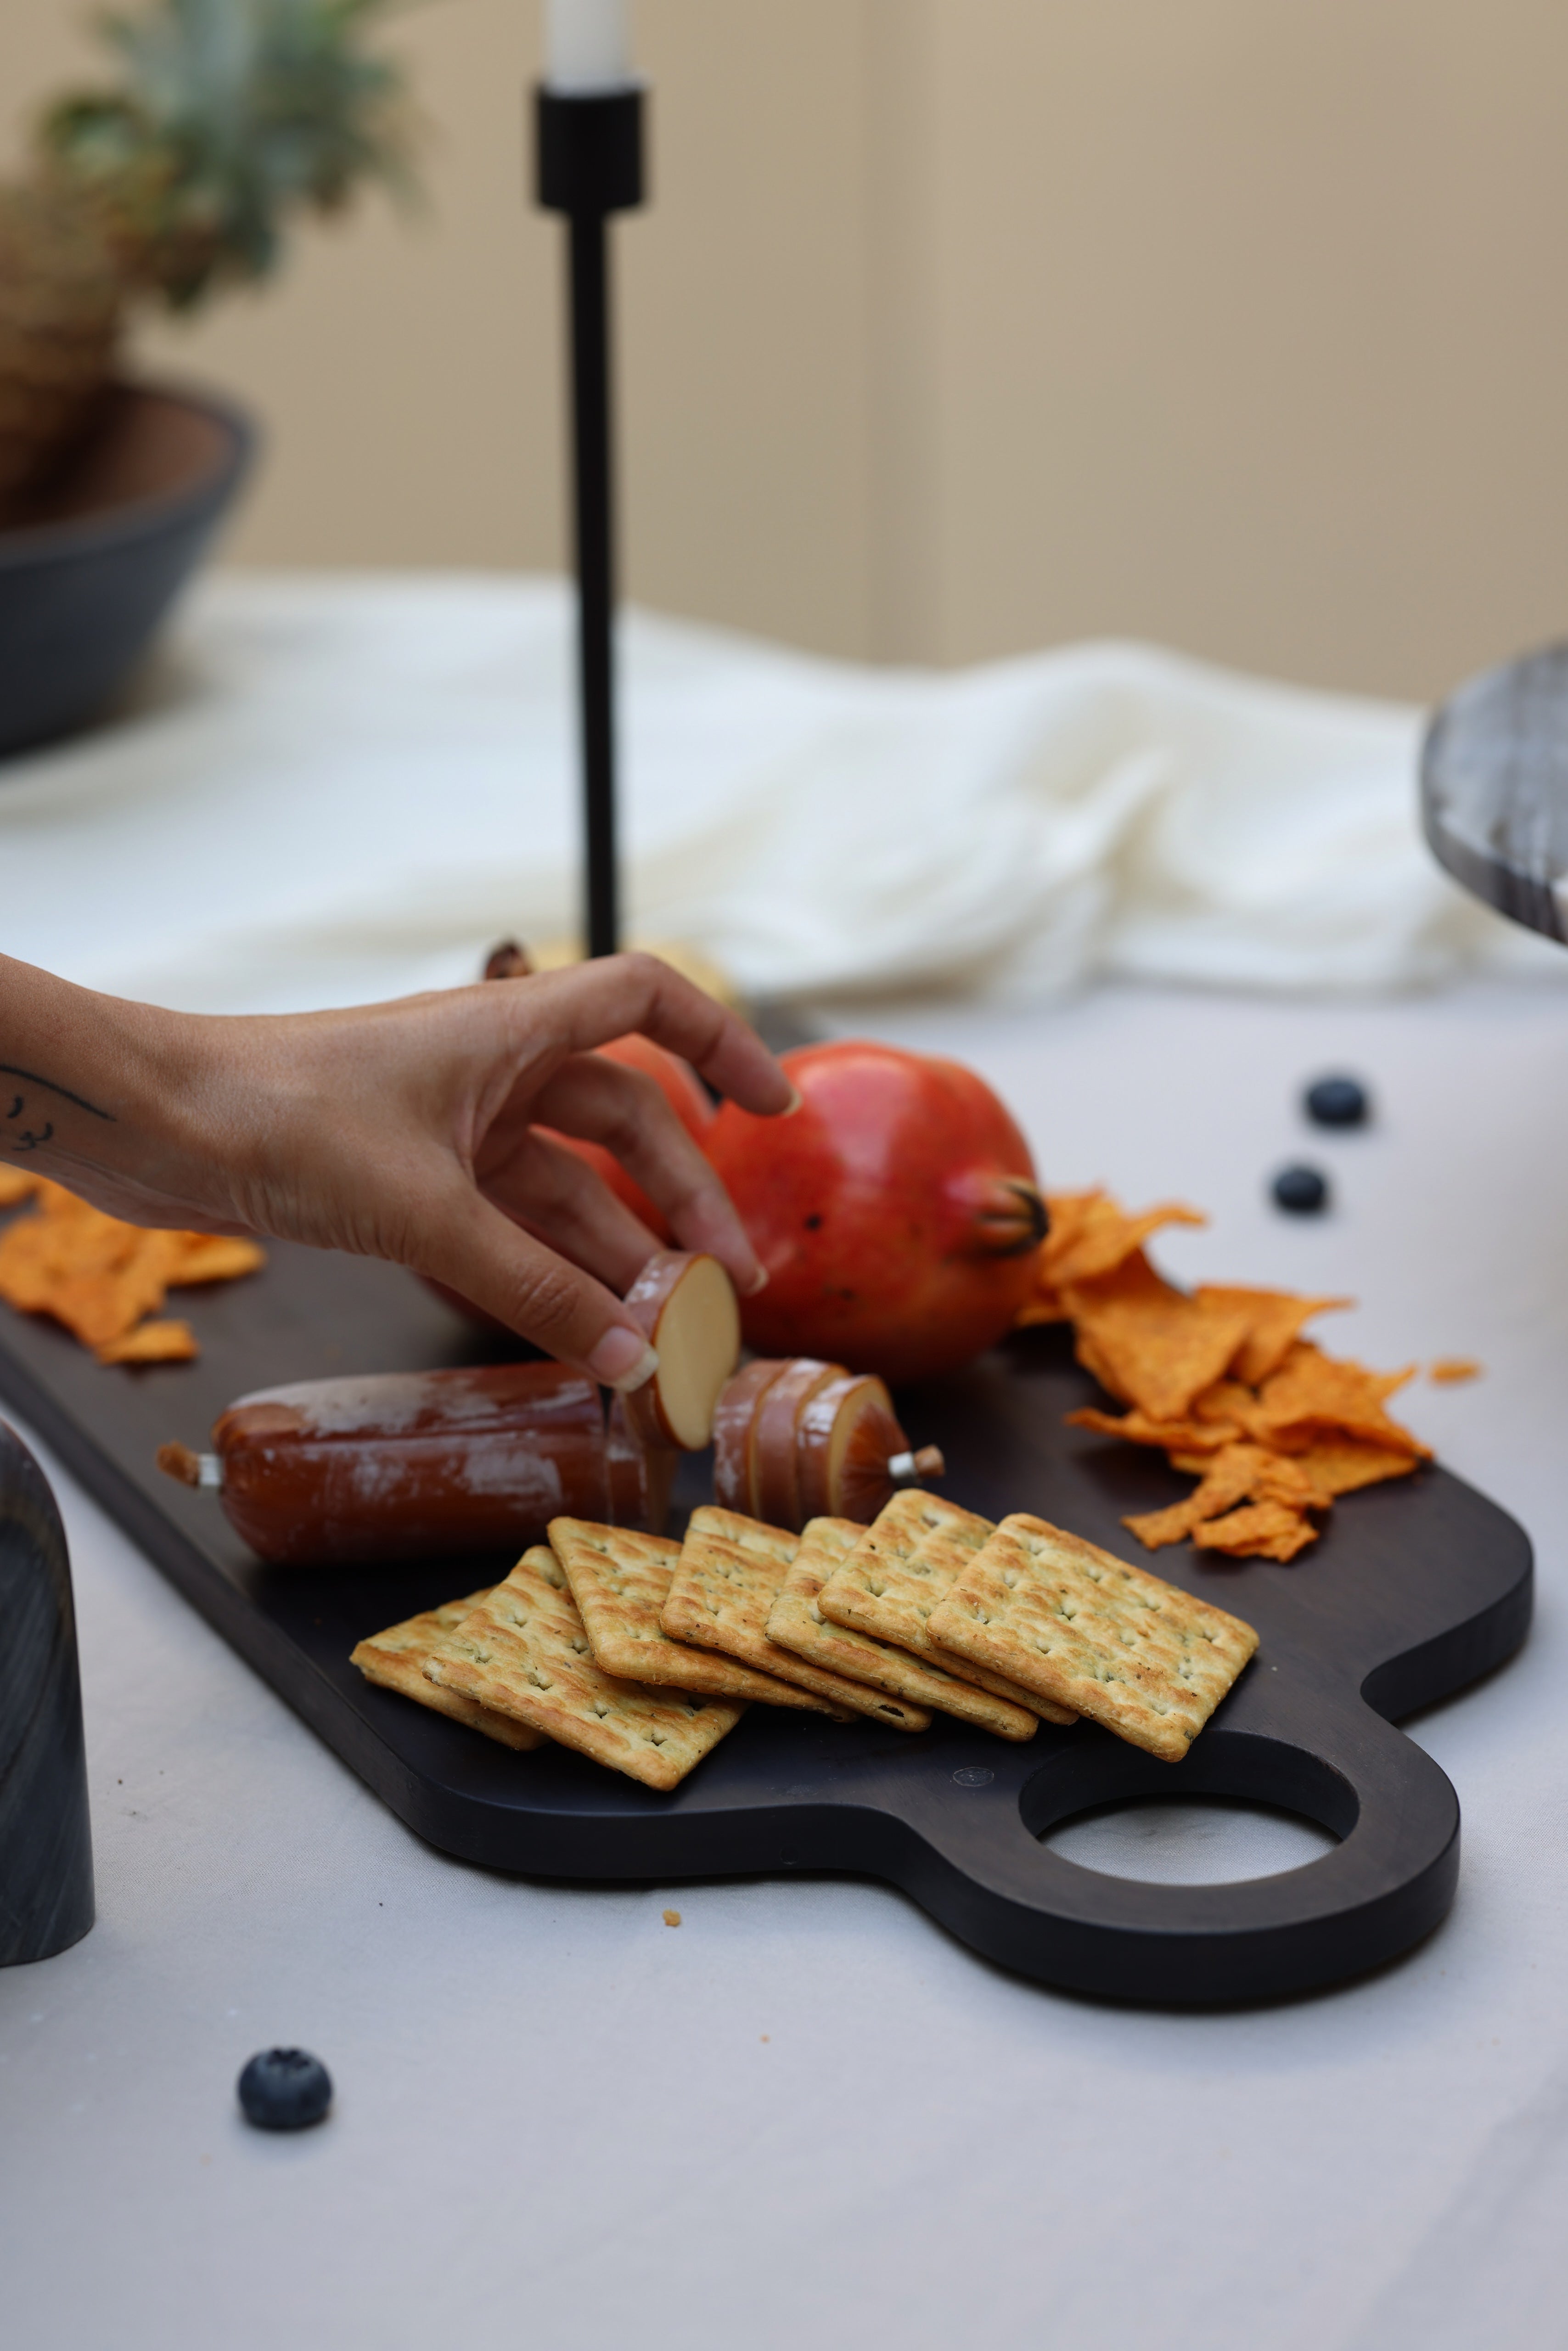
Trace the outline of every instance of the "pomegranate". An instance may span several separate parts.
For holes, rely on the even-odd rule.
[[[781,1063],[803,1097],[801,1109],[785,1120],[758,1118],[726,1103],[707,1131],[704,1147],[739,1211],[770,1280],[767,1289],[742,1307],[746,1343],[767,1356],[812,1355],[903,1382],[957,1368],[1006,1333],[1030,1289],[1035,1252],[1047,1224],[1029,1149],[1017,1125],[988,1085],[963,1065],[871,1041],[845,1041],[792,1050]]]

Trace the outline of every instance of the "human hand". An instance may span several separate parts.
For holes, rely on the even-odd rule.
[[[724,1189],[653,1080],[591,1052],[594,1046],[634,1029],[687,1059],[719,1091],[760,1115],[792,1107],[790,1083],[747,1026],[652,956],[631,954],[563,970],[342,1011],[235,1019],[177,1015],[91,995],[12,963],[0,973],[0,1052],[24,1068],[6,1080],[22,1106],[0,1129],[5,1161],[37,1167],[113,1213],[142,1224],[271,1236],[392,1259],[445,1284],[539,1346],[611,1385],[635,1386],[653,1370],[652,1350],[619,1301],[658,1241],[593,1171],[540,1128],[605,1144],[664,1214],[681,1246],[712,1251],[746,1295],[766,1278]]]

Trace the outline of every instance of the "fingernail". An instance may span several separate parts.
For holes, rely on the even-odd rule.
[[[658,1354],[641,1333],[618,1325],[606,1333],[587,1360],[587,1368],[597,1380],[624,1395],[643,1386],[658,1368]]]
[[[804,1099],[800,1090],[791,1083],[790,1090],[790,1099],[780,1116],[792,1116],[804,1106]]]
[[[752,1280],[743,1293],[748,1297],[754,1297],[768,1286],[770,1277],[766,1268],[759,1265]]]

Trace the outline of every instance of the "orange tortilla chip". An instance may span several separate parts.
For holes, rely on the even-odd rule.
[[[99,1362],[108,1364],[144,1364],[194,1360],[200,1352],[191,1325],[178,1319],[145,1322],[138,1328],[95,1350]]]
[[[1250,1504],[1194,1528],[1193,1539],[1197,1547],[1238,1557],[1265,1557],[1285,1564],[1317,1539],[1318,1531],[1304,1517],[1281,1502]]]
[[[1183,1500],[1160,1510],[1124,1516],[1122,1522],[1147,1550],[1155,1551],[1186,1540],[1202,1513],[1194,1514],[1191,1496]]]
[[[1077,1334],[1079,1358],[1113,1395],[1122,1396],[1157,1421],[1183,1419],[1196,1398],[1222,1376],[1246,1335],[1249,1321],[1246,1310],[1208,1306],[1164,1281],[1139,1249],[1109,1274],[1072,1287],[1067,1296]]]
[[[1339,1297],[1309,1298],[1284,1291],[1218,1285],[1200,1285],[1196,1293],[1200,1301],[1243,1309],[1249,1318],[1248,1332],[1230,1367],[1237,1381],[1253,1388],[1260,1385],[1280,1368],[1305,1322],[1322,1312],[1354,1306],[1354,1300]]]
[[[54,1278],[50,1236],[41,1219],[27,1217],[10,1228],[0,1240],[0,1299],[25,1312],[45,1309]]]
[[[1075,1351],[1078,1361],[1095,1379],[1103,1391],[1117,1401],[1126,1404],[1133,1401],[1121,1384],[1114,1368],[1106,1355],[1097,1348],[1092,1333],[1079,1325],[1075,1330]]]
[[[1199,1426],[1230,1428],[1239,1435],[1244,1426],[1246,1416],[1256,1401],[1253,1392],[1235,1379],[1223,1378],[1194,1398],[1190,1416]]]
[[[47,1301],[47,1310],[85,1344],[97,1350],[130,1332],[143,1316],[162,1304],[166,1290],[159,1269],[134,1261],[115,1274],[92,1273],[56,1277]]]
[[[1077,1284],[1110,1274],[1132,1257],[1155,1232],[1170,1224],[1202,1226],[1208,1222],[1205,1214],[1182,1204],[1170,1201],[1132,1216],[1101,1190],[1085,1194],[1047,1197],[1051,1228],[1040,1248],[1040,1270],[1042,1284],[1063,1292]]]
[[[1135,1253],[1155,1230],[1173,1223],[1202,1226],[1208,1220],[1202,1213],[1179,1203],[1166,1203],[1132,1216],[1100,1187],[1082,1193],[1047,1196],[1050,1229],[1038,1255],[1035,1288],[1016,1319],[1019,1328],[1072,1319],[1067,1290],[1072,1285],[1111,1273]]]
[[[1080,1193],[1046,1194],[1049,1229],[1039,1252],[1043,1280],[1055,1280],[1055,1269],[1086,1232],[1098,1205],[1106,1199],[1103,1187],[1093,1187]]]
[[[1390,1479],[1412,1474],[1419,1463],[1417,1455],[1350,1438],[1338,1440],[1322,1440],[1289,1458],[1303,1470],[1326,1500]]]
[[[0,1170],[0,1209],[9,1208],[31,1197],[37,1189],[42,1179],[24,1169],[3,1166]]]
[[[1204,1522],[1210,1522],[1245,1500],[1278,1505],[1293,1512],[1326,1505],[1328,1499],[1300,1463],[1251,1444],[1228,1444],[1206,1465],[1200,1485],[1183,1500],[1161,1511],[1125,1518],[1123,1521],[1148,1549],[1156,1549],[1185,1539]]]
[[[11,1222],[0,1235],[0,1299],[18,1311],[50,1313],[106,1361],[143,1362],[184,1359],[199,1352],[187,1324],[170,1322],[143,1327],[159,1334],[148,1337],[137,1327],[163,1306],[169,1287],[234,1278],[265,1263],[264,1253],[249,1239],[138,1227],[108,1215],[47,1179],[37,1179],[35,1212]],[[116,1353],[123,1342],[132,1352]]]
[[[0,1244],[1,1258],[14,1240],[18,1257],[44,1284],[38,1306],[66,1324],[83,1343],[97,1348],[130,1331],[142,1317],[163,1304],[172,1235],[144,1231],[89,1209],[85,1215],[52,1212],[11,1231]]]
[[[128,1228],[99,1211],[85,1207],[78,1212],[59,1211],[46,1199],[40,1203],[41,1214],[10,1228],[0,1242],[0,1252],[37,1250],[58,1278],[111,1273],[119,1270],[132,1252]]]
[[[1429,1458],[1429,1449],[1383,1410],[1385,1400],[1413,1377],[1413,1366],[1396,1374],[1374,1374],[1354,1362],[1329,1358],[1310,1342],[1293,1343],[1281,1370],[1263,1384],[1257,1406],[1248,1416],[1249,1434],[1278,1450],[1301,1453],[1322,1439],[1343,1437]]]
[[[267,1261],[264,1249],[248,1238],[181,1232],[167,1237],[183,1245],[167,1276],[168,1287],[190,1286],[240,1278],[262,1268]]]
[[[1173,1467],[1202,1472],[1207,1458],[1244,1437],[1248,1416],[1257,1402],[1251,1391],[1224,1378],[1196,1397],[1185,1419],[1158,1423],[1134,1408],[1119,1418],[1087,1406],[1066,1416],[1068,1425],[1090,1427],[1138,1443],[1163,1446],[1170,1454]],[[1197,1459],[1176,1458],[1178,1453]]]
[[[1180,1451],[1207,1456],[1240,1437],[1240,1425],[1222,1422],[1207,1423],[1190,1417],[1185,1421],[1157,1422],[1134,1407],[1120,1416],[1092,1407],[1082,1407],[1065,1416],[1066,1424],[1172,1452]]]
[[[1312,1316],[1354,1301],[1235,1285],[1202,1284],[1191,1297],[1163,1280],[1149,1264],[1141,1244],[1160,1222],[1204,1220],[1171,1205],[1133,1218],[1097,1191],[1051,1196],[1052,1233],[1042,1247],[1037,1288],[1021,1320],[1072,1322],[1078,1360],[1126,1411],[1117,1414],[1089,1406],[1066,1415],[1068,1425],[1165,1450],[1169,1465],[1200,1481],[1184,1501],[1124,1520],[1150,1550],[1184,1540],[1228,1555],[1289,1562],[1317,1538],[1308,1513],[1326,1511],[1338,1495],[1412,1472],[1430,1451],[1387,1414],[1385,1402],[1413,1375],[1411,1369],[1385,1374],[1327,1356],[1300,1332]],[[1480,1370],[1467,1359],[1445,1359],[1431,1368],[1434,1379],[1462,1379]]]
[[[1205,1480],[1218,1491],[1228,1484],[1238,1499],[1244,1494],[1256,1502],[1274,1501],[1295,1510],[1317,1506],[1322,1494],[1311,1474],[1296,1459],[1273,1453],[1265,1448],[1242,1443],[1226,1447],[1216,1458]]]

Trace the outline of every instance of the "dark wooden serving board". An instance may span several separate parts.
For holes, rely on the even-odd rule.
[[[108,1372],[52,1324],[0,1311],[0,1391],[206,1618],[409,1825],[438,1847],[498,1870],[600,1880],[839,1869],[891,1880],[976,1950],[1027,1976],[1080,1991],[1151,2002],[1233,2002],[1301,1991],[1367,1969],[1407,1949],[1444,1916],[1458,1879],[1459,1806],[1442,1771],[1389,1720],[1446,1696],[1507,1657],[1525,1636],[1531,1610],[1531,1547],[1518,1525],[1472,1489],[1438,1469],[1343,1499],[1322,1541],[1294,1566],[1202,1561],[1185,1546],[1159,1554],[1159,1571],[1255,1624],[1260,1652],[1181,1766],[1163,1765],[1086,1723],[1016,1746],[955,1724],[915,1737],[757,1708],[676,1792],[662,1796],[558,1748],[517,1757],[361,1678],[347,1658],[358,1637],[480,1583],[475,1564],[388,1571],[282,1571],[261,1567],[231,1533],[214,1497],[171,1483],[152,1465],[161,1440],[201,1445],[217,1411],[243,1391],[297,1378],[471,1361],[482,1353],[465,1325],[398,1269],[277,1245],[264,1275],[187,1299],[204,1353],[192,1365]],[[989,1516],[1029,1509],[1124,1552],[1123,1512],[1157,1506],[1188,1489],[1156,1456],[1062,1427],[1062,1414],[1092,1392],[1060,1332],[1019,1339],[962,1374],[903,1399],[911,1440],[941,1442],[950,1468],[942,1490]],[[1305,1867],[1248,1882],[1185,1887],[1118,1879],[1073,1865],[1040,1842],[1060,1820],[1103,1802],[1201,1792],[1260,1800],[1319,1820],[1342,1842]],[[686,1509],[704,1497],[705,1463],[693,1459],[678,1499]]]

